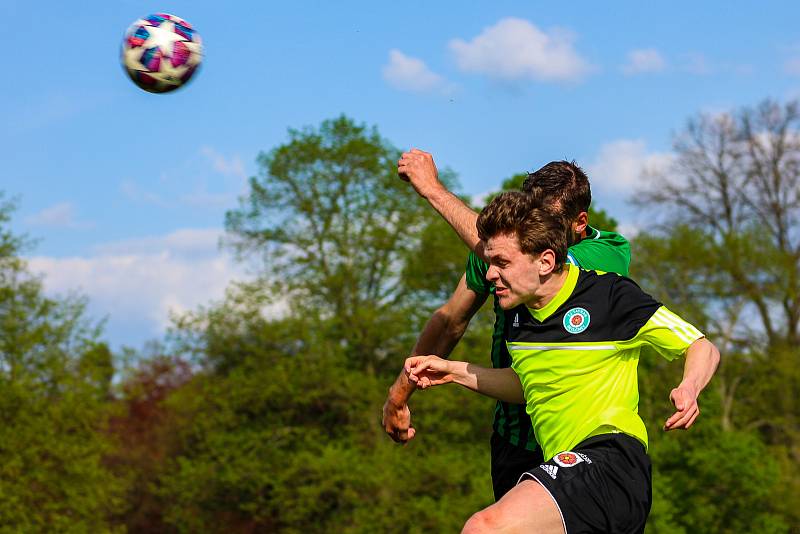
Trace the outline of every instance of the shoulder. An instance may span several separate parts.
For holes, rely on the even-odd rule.
[[[601,247],[622,248],[630,249],[630,243],[624,236],[616,232],[610,232],[588,227],[587,236],[577,243],[572,245],[571,249],[581,249]]]
[[[615,272],[610,272],[599,269],[585,269],[581,268],[578,277],[577,287],[592,292],[600,292],[606,297],[613,301],[620,301],[621,304],[631,304],[638,300],[650,301],[654,299],[640,288],[640,287],[635,281],[628,277]]]
[[[467,267],[469,268],[481,270],[488,270],[488,264],[479,256],[473,251],[470,251],[468,255],[467,262]]]
[[[641,289],[636,282],[629,278],[616,273],[593,270],[581,270],[576,290],[599,311],[604,315],[608,330],[609,339],[623,340],[632,338],[644,324],[648,321],[662,304]]]
[[[624,276],[617,276],[611,291],[610,302],[611,314],[615,324],[615,330],[620,339],[632,339],[663,304],[658,301],[639,287],[637,283],[631,279]]]
[[[629,271],[630,259],[630,245],[627,239],[619,233],[613,232],[607,232],[591,228],[591,233],[579,242],[570,247],[568,252],[576,261],[579,266],[585,269],[597,269],[627,275]]]
[[[488,264],[472,251],[470,251],[466,263],[465,274],[467,287],[472,290],[479,293],[488,293],[492,287],[486,279],[486,275],[488,271]]]

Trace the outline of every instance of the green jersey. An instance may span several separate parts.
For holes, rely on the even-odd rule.
[[[595,269],[627,275],[630,262],[630,247],[628,241],[618,233],[601,231],[588,226],[587,237],[569,248],[567,261],[584,269]],[[493,427],[496,432],[514,445],[532,450],[538,447],[532,430],[530,418],[525,411],[525,406],[501,402],[496,405]],[[491,357],[493,368],[511,367],[511,358],[503,338],[504,330],[504,314],[495,295],[494,302],[495,320],[492,341]],[[468,257],[466,269],[466,283],[470,289],[480,294],[494,294],[494,286],[485,278],[489,265],[472,251]]]
[[[512,367],[519,376],[524,391],[527,412],[546,461],[560,452],[568,450],[589,437],[614,432],[622,432],[634,437],[647,446],[646,428],[638,413],[638,392],[637,369],[641,346],[649,345],[669,360],[682,356],[692,343],[703,336],[701,332],[645,293],[630,279],[615,274],[569,268],[565,284],[551,301],[540,310],[521,305],[505,312],[507,347],[512,359]]]

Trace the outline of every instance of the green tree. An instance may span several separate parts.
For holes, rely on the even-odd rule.
[[[0,431],[0,450],[3,460],[0,470],[0,532],[112,532],[108,519],[121,508],[122,481],[103,465],[103,457],[113,446],[106,433],[110,379],[113,369],[110,350],[97,341],[98,329],[85,316],[85,301],[79,298],[53,299],[44,297],[40,280],[30,275],[20,255],[26,241],[7,230],[13,205],[3,201],[0,205],[0,412],[4,415]]]
[[[301,315],[332,339],[340,340],[349,359],[365,370],[380,367],[388,354],[407,350],[412,342],[404,318],[415,310],[402,274],[409,251],[416,249],[420,234],[434,217],[409,186],[398,179],[395,165],[401,153],[380,136],[375,128],[370,129],[344,116],[322,122],[321,127],[289,131],[289,142],[259,156],[259,175],[250,179],[250,190],[239,208],[226,213],[226,226],[232,244],[243,257],[253,254],[264,259],[263,272],[275,293],[288,302],[293,314]]]
[[[165,521],[166,505],[153,489],[169,462],[179,449],[178,436],[181,429],[190,423],[180,418],[168,405],[168,398],[192,380],[193,373],[189,363],[176,357],[162,355],[159,346],[154,346],[155,353],[145,356],[135,353],[135,365],[127,371],[117,386],[116,411],[110,422],[110,431],[115,440],[115,448],[108,452],[104,462],[115,472],[127,477],[128,481],[124,497],[126,507],[115,516],[115,521],[131,533],[170,532],[170,527]]]
[[[719,441],[728,441],[754,449],[753,439],[766,446],[761,466],[775,476],[763,477],[757,488],[768,496],[752,494],[739,505],[759,510],[758,518],[780,530],[781,522],[794,528],[800,526],[799,498],[800,424],[796,399],[800,393],[800,376],[796,370],[800,351],[800,231],[800,112],[797,101],[781,104],[767,100],[758,106],[716,115],[701,114],[690,120],[674,142],[675,159],[670,167],[656,174],[636,198],[651,213],[654,224],[634,241],[634,277],[666,303],[697,323],[719,347],[723,358],[709,393],[703,397],[713,416],[703,416],[702,425],[715,424],[721,431],[701,447],[732,457]],[[754,522],[744,529],[732,510],[715,531],[767,531]],[[665,399],[667,394],[657,383],[666,383],[661,365],[653,364],[650,370],[654,375],[643,397],[656,394]],[[716,484],[710,471],[705,483]],[[675,488],[677,500],[687,497]],[[691,531],[691,517],[683,523]]]
[[[471,512],[491,502],[484,446],[488,438],[491,401],[457,389],[428,397],[418,425],[428,430],[407,447],[398,447],[382,433],[379,422],[386,381],[352,365],[338,340],[324,337],[301,317],[266,319],[260,311],[262,299],[253,291],[231,291],[225,301],[185,318],[177,337],[183,350],[198,355],[206,351],[211,361],[227,360],[214,353],[236,350],[244,356],[224,373],[216,372],[216,365],[208,365],[189,383],[168,397],[168,408],[187,424],[174,426],[179,447],[154,486],[164,508],[165,521],[179,532],[324,532],[455,531]]]

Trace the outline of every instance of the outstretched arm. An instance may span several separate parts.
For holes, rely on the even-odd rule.
[[[424,354],[436,354],[447,357],[463,335],[471,319],[488,297],[477,293],[466,287],[466,277],[462,276],[451,298],[432,315],[419,337],[412,353],[413,355]],[[390,388],[383,409],[382,423],[387,434],[395,441],[404,443],[413,438],[416,431],[411,424],[411,414],[407,403],[417,386],[410,382],[404,369],[400,373]]]
[[[718,349],[709,341],[705,338],[700,338],[693,342],[688,348],[685,361],[683,379],[679,385],[671,391],[670,398],[677,411],[665,422],[664,430],[688,429],[694,422],[700,412],[697,400],[700,393],[710,381],[719,364],[720,356]]]
[[[405,369],[410,381],[421,389],[451,383],[455,383],[477,392],[505,402],[520,404],[525,403],[522,387],[517,374],[510,368],[486,368],[470,363],[459,361],[448,361],[435,356],[413,356],[406,360]]]
[[[410,182],[419,195],[426,199],[429,203],[450,225],[466,245],[484,260],[483,246],[478,236],[476,225],[478,215],[460,199],[446,188],[438,179],[438,172],[431,154],[418,149],[412,149],[404,154],[398,162],[398,173],[401,178]]]

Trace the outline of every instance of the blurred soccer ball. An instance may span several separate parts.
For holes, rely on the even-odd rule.
[[[122,47],[122,63],[131,79],[141,88],[149,92],[160,93],[172,91],[182,86],[191,79],[202,61],[202,43],[199,35],[187,21],[170,14],[158,13],[138,20],[131,25],[125,35]]]

